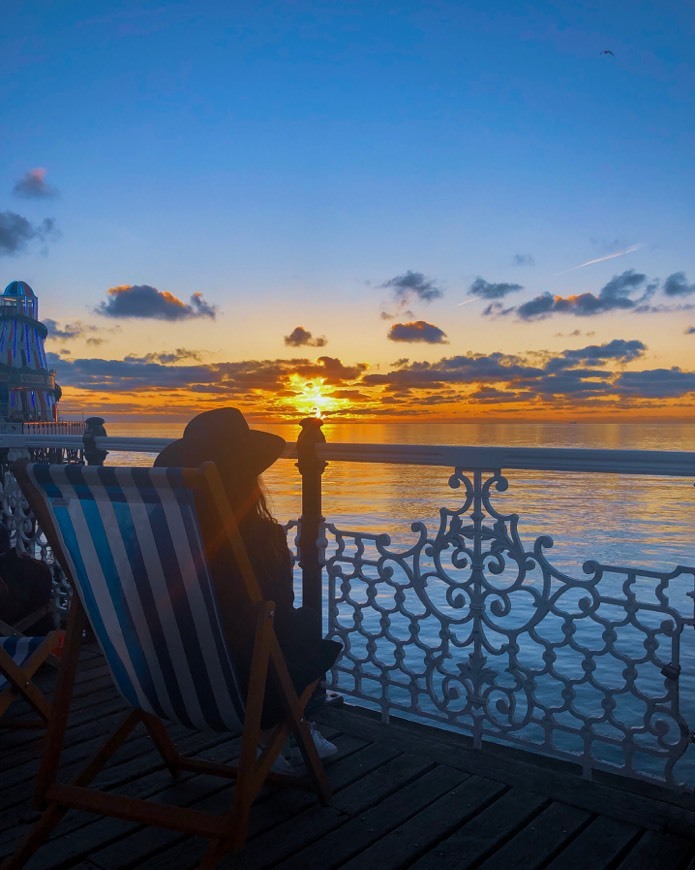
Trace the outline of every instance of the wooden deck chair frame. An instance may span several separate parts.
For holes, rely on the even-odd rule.
[[[58,643],[58,634],[55,630],[44,637],[26,637],[17,633],[12,635],[0,637],[0,727],[21,728],[32,728],[46,726],[52,711],[52,703],[35,683],[33,679],[40,666],[54,658],[52,654]],[[18,698],[24,698],[38,716],[29,719],[5,717],[5,712]]]
[[[5,866],[22,867],[70,808],[167,828],[207,838],[210,842],[199,866],[214,867],[225,853],[242,849],[246,839],[251,806],[265,782],[312,790],[327,804],[331,789],[304,716],[304,709],[319,680],[312,682],[297,696],[274,629],[274,603],[263,600],[215,464],[206,462],[198,469],[176,469],[183,481],[209,513],[203,532],[205,550],[218,545],[220,540],[211,540],[212,529],[234,555],[246,596],[257,617],[243,721],[240,756],[234,766],[180,755],[160,718],[140,709],[132,709],[80,773],[68,785],[59,781],[60,758],[69,714],[72,691],[83,633],[89,623],[70,566],[50,499],[31,481],[32,466],[24,459],[13,468],[19,485],[74,589],[59,670],[54,707],[36,781],[36,805],[44,812]],[[129,797],[88,787],[89,783],[136,726],[142,722],[173,776],[182,770],[215,775],[237,780],[232,803],[226,813],[214,814]],[[270,679],[281,699],[285,713],[259,755],[259,739],[264,696]],[[305,762],[307,776],[297,777],[274,774],[271,769],[290,734],[294,735]],[[225,597],[230,584],[214,583],[218,609],[225,635]],[[87,479],[95,480],[100,469],[79,467]],[[154,473],[168,473],[172,469],[149,469]]]

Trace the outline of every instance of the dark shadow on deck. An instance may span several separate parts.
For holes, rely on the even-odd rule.
[[[337,742],[339,754],[326,765],[335,791],[329,807],[322,807],[315,797],[304,792],[266,789],[254,807],[248,843],[242,853],[227,857],[220,866],[232,868],[402,868],[537,868],[670,868],[695,868],[695,804],[646,785],[606,777],[589,784],[567,766],[496,746],[476,752],[461,738],[434,729],[405,724],[382,725],[373,716],[345,707],[328,709],[321,714],[322,731]],[[71,811],[27,867],[160,868],[179,870],[195,867],[204,850],[203,841],[173,832]],[[144,733],[129,741],[98,781],[138,797],[156,796],[204,809],[216,809],[229,800],[232,786],[213,777],[185,774],[174,784]],[[0,730],[0,858],[8,855],[37,816],[32,807],[32,784],[42,740],[42,732]],[[89,648],[83,655],[68,738],[68,763],[78,767],[115,723],[125,708],[112,687],[101,656]],[[223,735],[191,735],[182,729],[173,729],[173,735],[187,751],[198,750],[209,758],[232,759],[240,743]],[[56,677],[48,667],[40,677],[47,687]]]

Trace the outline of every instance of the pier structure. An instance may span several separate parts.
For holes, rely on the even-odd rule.
[[[9,283],[0,297],[0,419],[10,424],[28,422],[57,422],[57,404],[61,389],[55,384],[55,371],[49,368],[44,345],[48,328],[38,320],[38,298],[27,282],[16,280]]]
[[[327,808],[270,790],[256,802],[252,832],[243,853],[227,859],[224,866],[434,868],[585,867],[613,870],[659,866],[695,870],[693,683],[695,564],[611,565],[600,562],[589,539],[581,572],[560,570],[550,557],[551,535],[527,539],[522,518],[499,499],[504,493],[529,498],[523,478],[510,472],[531,472],[580,498],[601,498],[601,479],[608,477],[611,492],[624,477],[635,491],[657,480],[660,492],[692,486],[695,475],[695,452],[672,451],[327,443],[318,420],[306,419],[296,444],[287,443],[281,459],[296,461],[302,480],[301,518],[287,522],[286,532],[296,529],[296,590],[323,612],[321,631],[343,642],[344,650],[327,680],[326,704],[311,713],[339,751],[327,764],[335,795]],[[378,463],[398,475],[415,466],[424,487],[429,470],[457,496],[438,511],[437,521],[414,519],[408,536],[345,528],[323,518],[322,479],[328,464]],[[200,841],[165,829],[155,832],[81,813],[69,816],[50,842],[50,866],[199,867]],[[103,657],[93,643],[79,666],[67,743],[73,761],[93,755],[95,739],[118,725],[125,710],[110,682]],[[8,788],[0,803],[0,860],[9,856],[34,822],[29,813],[42,740],[17,731],[0,752]],[[137,795],[169,795],[173,787],[167,765],[136,738],[109,769],[108,789],[134,794],[134,773],[138,773]],[[19,549],[52,559],[47,543],[8,469],[2,480],[2,518],[17,534]],[[170,439],[106,437],[93,417],[89,444],[119,466],[118,452],[157,454]],[[202,774],[174,786],[189,804],[208,809],[221,795]],[[182,728],[176,739],[212,756],[235,755],[240,739],[214,733],[202,744]],[[41,446],[41,435],[0,433],[0,448]],[[77,437],[55,436],[52,442],[70,450],[87,443]],[[40,679],[49,690],[56,676],[46,667]]]

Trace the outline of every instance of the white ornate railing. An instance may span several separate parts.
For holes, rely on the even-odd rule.
[[[411,446],[411,445],[315,444],[317,461],[439,466],[446,470],[450,489],[461,494],[458,508],[440,508],[438,525],[412,522],[412,542],[395,547],[389,535],[346,530],[325,522],[319,543],[327,582],[327,631],[346,647],[331,676],[331,687],[388,715],[411,716],[470,734],[478,747],[485,740],[500,741],[579,764],[587,778],[593,770],[607,770],[693,792],[695,784],[692,713],[685,713],[681,688],[685,674],[695,686],[695,565],[671,565],[659,570],[584,562],[583,576],[575,577],[554,567],[546,554],[553,541],[546,534],[524,544],[518,514],[500,511],[495,497],[509,488],[503,472],[513,469],[695,478],[695,454],[680,452]],[[49,554],[7,475],[2,492],[2,507],[24,548]],[[97,447],[111,451],[158,452],[167,440],[96,438]],[[284,456],[296,458],[296,445],[289,444]]]
[[[415,716],[472,734],[475,746],[490,738],[581,764],[585,776],[602,769],[663,783],[690,792],[695,785],[693,758],[677,772],[693,741],[693,723],[686,721],[681,708],[682,647],[686,630],[691,674],[695,660],[695,567],[676,566],[662,572],[584,562],[584,577],[572,577],[555,568],[545,555],[553,540],[544,534],[527,547],[520,536],[518,514],[503,514],[495,507],[495,494],[508,489],[502,468],[695,477],[695,453],[507,448],[472,448],[329,444],[316,447],[321,459],[450,466],[449,487],[463,491],[459,509],[441,508],[438,529],[414,521],[412,545],[393,547],[389,535],[343,530],[328,522],[323,543],[329,584],[329,633],[343,642],[345,650],[334,671],[333,688],[378,707],[385,719],[392,714]]]

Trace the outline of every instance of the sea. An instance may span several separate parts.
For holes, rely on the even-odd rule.
[[[494,496],[497,511],[518,514],[521,539],[530,544],[541,534],[553,538],[552,560],[562,571],[578,571],[588,558],[605,564],[639,566],[661,571],[679,565],[695,565],[695,474],[690,478],[504,470],[509,489]],[[328,442],[385,444],[661,450],[695,452],[695,423],[612,423],[559,422],[497,423],[327,423],[322,428]],[[323,476],[323,513],[327,520],[344,529],[390,534],[393,544],[404,545],[413,538],[411,523],[420,521],[436,529],[440,507],[460,507],[461,491],[449,487],[452,469],[367,463],[329,463]],[[301,515],[301,480],[294,460],[279,459],[263,476],[267,497],[276,518],[284,523]],[[184,424],[106,422],[108,435],[166,438],[180,438]],[[151,465],[153,454],[111,453],[106,463],[124,465]],[[295,442],[301,431],[300,425],[284,424],[253,425]]]
[[[527,552],[540,536],[549,536],[553,545],[544,552],[553,566],[570,578],[587,580],[585,564],[589,559],[607,565],[667,573],[682,565],[695,570],[695,477],[663,477],[602,473],[525,471],[503,470],[509,486],[504,492],[493,492],[493,505],[498,513],[518,516],[518,534]],[[564,422],[458,423],[342,423],[327,421],[322,428],[328,442],[383,444],[615,449],[695,452],[695,425],[683,422],[613,423]],[[462,490],[450,486],[452,468],[329,461],[322,480],[323,514],[328,522],[343,530],[390,535],[390,549],[404,552],[418,540],[412,523],[424,523],[432,537],[440,524],[440,509],[456,510],[462,504]],[[272,513],[285,524],[301,515],[301,480],[294,460],[280,459],[262,477]],[[680,705],[691,729],[695,729],[695,628],[685,628],[681,641]],[[184,424],[106,422],[108,435],[168,438],[180,437]],[[151,465],[153,454],[111,453],[106,464]],[[301,432],[299,424],[271,424],[251,426],[278,434],[293,443]],[[684,779],[695,788],[695,752],[689,751],[679,764]],[[644,633],[637,632],[624,651],[629,659],[638,660],[644,656]],[[681,598],[683,615],[692,619],[695,602],[687,589]],[[605,592],[621,597],[623,578]],[[433,647],[438,644],[438,624],[434,620],[431,629]],[[523,624],[525,614],[515,613]]]

